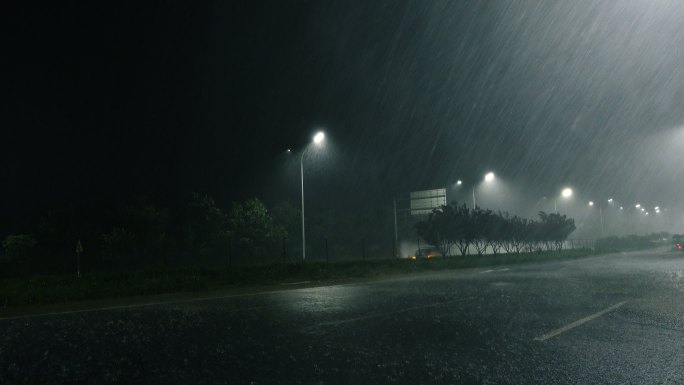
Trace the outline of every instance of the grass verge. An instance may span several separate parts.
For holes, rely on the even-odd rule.
[[[86,274],[81,279],[71,276],[45,276],[28,279],[9,279],[0,281],[0,306],[7,307],[138,296],[143,295],[183,292],[193,292],[300,281],[321,281],[350,278],[388,276],[418,272],[527,263],[578,258],[600,254],[589,249],[554,252],[529,253],[437,258],[429,260],[391,259],[373,259],[361,261],[312,262],[304,264],[282,264],[205,268],[201,267],[152,270],[133,272],[102,272]]]

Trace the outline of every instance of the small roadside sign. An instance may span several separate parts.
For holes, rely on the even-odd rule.
[[[81,275],[80,270],[80,256],[83,252],[84,250],[80,239],[79,239],[76,246],[77,262],[77,276],[79,279]]]

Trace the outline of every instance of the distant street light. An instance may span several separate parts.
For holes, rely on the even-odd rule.
[[[304,261],[306,256],[305,228],[305,216],[304,193],[304,178],[303,159],[306,152],[309,146],[307,146],[302,153],[300,157],[300,164],[301,186],[301,211],[302,233],[302,261]],[[313,140],[315,144],[320,144],[324,140],[325,136],[323,132],[317,132],[314,137]]]
[[[613,198],[609,198],[608,201],[608,203],[613,203],[614,199]]]
[[[494,181],[495,179],[495,174],[492,172],[488,172],[484,177],[484,181],[488,183],[490,183]],[[473,209],[474,208],[476,207],[476,203],[475,186],[472,187]]]
[[[561,197],[566,199],[570,198],[573,194],[573,190],[570,188],[565,187],[561,192]],[[554,201],[554,208],[557,214],[559,213],[558,208],[558,198],[556,197]]]
[[[598,205],[599,210],[599,214],[601,227],[601,234],[602,238],[605,237],[604,220],[603,221],[602,209],[601,205]],[[587,204],[591,207],[593,207],[595,202],[591,201]]]
[[[641,209],[641,206],[638,202],[635,206],[635,208],[639,209],[640,207]]]
[[[463,181],[459,180],[455,183],[459,186],[463,185],[462,184],[462,182]]]

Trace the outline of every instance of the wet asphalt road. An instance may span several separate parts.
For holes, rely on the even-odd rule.
[[[304,384],[379,384],[386,383],[419,384],[439,383],[450,384],[684,384],[684,254],[666,251],[614,255],[543,264],[450,271],[324,287],[284,286],[284,290],[216,299],[119,309],[0,320],[0,384],[115,383]]]

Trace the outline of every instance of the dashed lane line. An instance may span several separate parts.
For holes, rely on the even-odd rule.
[[[554,337],[558,335],[581,325],[587,322],[595,319],[605,314],[617,309],[625,304],[628,301],[623,301],[609,307],[603,310],[573,322],[562,327],[551,331],[547,333],[540,336],[534,338],[534,340],[542,342]]]

